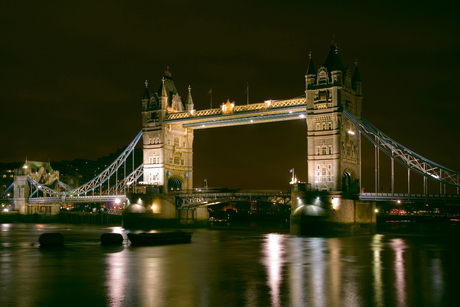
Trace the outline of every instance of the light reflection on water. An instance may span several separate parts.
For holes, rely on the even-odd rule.
[[[270,234],[266,236],[265,241],[263,245],[263,250],[265,258],[263,262],[267,268],[268,282],[269,288],[270,288],[271,306],[276,307],[280,306],[280,286],[282,279],[282,266],[284,249],[283,242],[284,236],[277,234]]]
[[[97,241],[102,232],[127,233],[121,228],[103,228],[99,227],[13,224],[2,224],[0,235],[0,306],[181,306],[294,306],[447,306],[456,299],[457,290],[455,286],[460,277],[460,249],[455,243],[458,238],[385,235],[336,238],[302,237],[285,234],[227,230],[195,230],[192,243],[150,247],[106,247],[98,246]],[[70,242],[60,249],[40,249],[36,243],[39,233],[48,232],[63,232]]]
[[[405,262],[403,256],[404,251],[407,247],[402,239],[398,238],[390,240],[390,246],[392,247],[395,254],[394,259],[394,269],[396,277],[395,284],[394,284],[397,296],[397,306],[406,306],[406,291],[405,268]]]
[[[374,298],[373,305],[377,307],[384,306],[383,297],[384,293],[382,277],[382,266],[381,253],[385,245],[382,243],[383,235],[379,234],[375,234],[371,243],[371,248],[373,252],[373,282]]]

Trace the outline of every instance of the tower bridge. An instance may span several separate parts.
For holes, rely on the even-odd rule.
[[[223,193],[210,195],[180,192],[193,190],[193,152],[194,130],[201,129],[302,119],[306,120],[307,136],[307,150],[306,155],[308,174],[305,185],[294,179],[290,196],[281,195],[257,195],[271,200],[289,202],[292,207],[292,220],[296,222],[296,215],[315,212],[331,223],[354,224],[375,224],[375,201],[390,200],[396,197],[407,200],[437,200],[454,201],[459,200],[460,174],[426,159],[393,140],[362,117],[362,80],[356,63],[353,69],[344,66],[334,44],[322,65],[317,70],[310,55],[305,78],[305,96],[283,100],[268,100],[260,103],[237,105],[231,101],[223,102],[218,109],[195,110],[190,85],[187,98],[184,102],[176,89],[170,70],[166,70],[157,91],[150,91],[146,80],[142,104],[142,130],[120,156],[100,174],[82,186],[73,188],[61,182],[41,169],[35,173],[28,170],[16,170],[14,184],[3,193],[2,197],[12,190],[15,209],[22,214],[36,213],[37,204],[48,205],[56,214],[62,202],[108,202],[120,197],[128,198],[132,205],[125,210],[127,216],[137,213],[152,219],[173,220],[184,220],[188,223],[206,220],[206,206],[214,201],[251,196]],[[394,192],[394,160],[408,169],[408,192],[400,195],[395,193],[379,193],[380,168],[379,161],[381,151],[390,157],[392,170],[391,185]],[[375,193],[364,193],[361,189],[362,136],[368,139],[375,147]],[[137,142],[142,140],[143,163],[135,168],[134,163],[130,174],[118,174],[118,170],[129,161]],[[426,187],[428,181],[433,181],[443,186],[455,186],[458,194],[449,196],[443,193],[428,195]],[[416,173],[424,177],[424,190],[422,194],[415,194],[410,191],[410,173]],[[181,208],[195,207],[196,213],[182,217]],[[344,216],[355,216],[352,220]],[[364,216],[360,221],[356,216]],[[137,207],[136,212],[129,209]]]

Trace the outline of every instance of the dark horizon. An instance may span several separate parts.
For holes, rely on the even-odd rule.
[[[213,108],[229,99],[240,105],[247,103],[246,88],[248,83],[250,104],[270,99],[290,99],[304,94],[306,70],[310,51],[317,69],[325,61],[333,36],[344,65],[353,68],[356,58],[363,82],[363,116],[392,138],[420,155],[456,171],[460,171],[460,162],[456,154],[460,149],[457,139],[459,134],[457,91],[460,85],[456,73],[459,69],[459,29],[457,19],[458,3],[437,5],[403,3],[373,4],[362,0],[352,4],[335,1],[326,3],[241,1],[216,3],[206,1],[195,3],[184,1],[132,4],[119,1],[104,3],[87,2],[54,4],[18,2],[3,4],[0,14],[3,26],[0,97],[0,132],[4,139],[0,152],[0,162],[31,160],[59,161],[79,158],[93,160],[110,154],[130,142],[141,129],[141,99],[147,78],[150,90],[158,89],[164,71],[169,67],[180,95],[185,101],[190,84],[196,110],[206,109],[210,106],[209,88],[213,89]],[[194,187],[200,187],[206,177],[210,185],[233,188],[288,187],[291,168],[295,168],[299,180],[306,181],[306,132],[304,121],[286,122],[195,131],[194,158]],[[363,159],[363,169],[372,168],[371,157]]]

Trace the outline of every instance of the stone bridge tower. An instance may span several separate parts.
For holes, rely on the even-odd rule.
[[[164,193],[187,189],[192,189],[193,181],[192,167],[193,159],[192,153],[193,141],[193,130],[185,128],[180,124],[169,124],[164,122],[165,117],[171,113],[190,111],[194,108],[190,86],[188,89],[188,96],[186,104],[183,103],[174,84],[172,76],[168,69],[165,73],[158,91],[149,92],[147,81],[142,101],[143,143],[144,183],[156,186]]]
[[[306,76],[307,122],[308,162],[308,182],[311,190],[326,191],[342,191],[346,193],[359,193],[361,174],[360,168],[361,158],[361,137],[359,132],[341,112],[345,109],[359,119],[361,115],[362,103],[362,83],[356,62],[353,74],[348,68],[344,68],[336,45],[332,45],[325,62],[316,71],[311,54]]]

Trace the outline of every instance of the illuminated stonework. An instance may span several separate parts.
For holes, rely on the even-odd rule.
[[[222,114],[227,115],[232,114],[234,113],[235,103],[228,100],[226,101],[228,102],[221,104]]]
[[[174,191],[186,189],[192,189],[193,178],[192,163],[193,130],[185,128],[182,124],[169,124],[164,122],[165,117],[171,114],[180,113],[185,111],[189,112],[193,111],[193,101],[191,97],[191,88],[189,87],[189,93],[187,103],[184,105],[176,89],[169,70],[167,70],[163,78],[159,91],[150,93],[146,87],[142,102],[143,134],[143,153],[144,173],[143,182],[147,184],[157,186],[163,188],[164,192],[169,191]]]
[[[341,110],[345,109],[360,119],[362,102],[361,81],[357,67],[352,75],[348,68],[344,68],[337,52],[336,46],[332,46],[325,62],[318,70],[315,70],[311,57],[306,77],[307,120],[308,156],[308,182],[312,190],[355,192],[359,191],[360,181],[360,162],[361,140],[359,133],[348,120],[342,115]]]

